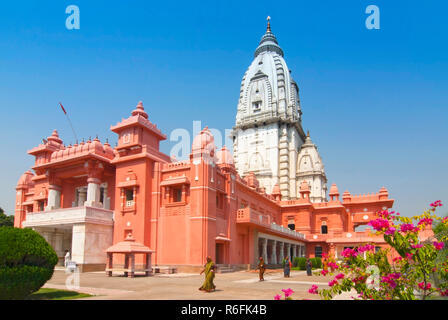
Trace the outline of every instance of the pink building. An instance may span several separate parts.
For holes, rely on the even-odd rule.
[[[189,160],[175,162],[167,155],[159,151],[159,143],[167,138],[149,119],[140,101],[129,117],[110,128],[118,137],[118,144],[115,148],[96,139],[65,147],[56,130],[42,144],[27,152],[36,158],[34,167],[23,175],[18,182],[15,216],[15,226],[35,229],[51,243],[62,260],[67,249],[83,271],[104,270],[111,253],[143,253],[142,257],[126,259],[126,263],[142,265],[147,257],[154,266],[174,266],[184,270],[197,268],[203,265],[207,256],[211,256],[218,264],[247,268],[256,264],[260,255],[270,264],[278,264],[287,256],[321,256],[323,252],[333,254],[336,258],[344,248],[369,242],[381,246],[386,245],[381,238],[371,236],[369,230],[358,232],[356,228],[369,222],[379,210],[391,208],[393,203],[384,187],[378,193],[365,195],[351,195],[347,190],[341,196],[335,183],[331,186],[327,200],[327,180],[317,148],[302,128],[301,119],[302,114],[297,83],[292,79],[281,49],[269,25],[255,52],[253,61],[243,78],[234,131],[234,158],[226,147],[216,151],[214,137],[206,127],[194,139]],[[121,257],[115,264],[125,263]]]
[[[118,146],[113,149],[107,142],[103,144],[97,139],[70,146],[64,146],[56,131],[42,144],[29,151],[36,158],[34,167],[20,178],[17,187],[15,226],[33,228],[43,235],[53,246],[62,260],[66,250],[71,250],[72,258],[85,270],[105,270],[107,248],[122,242],[129,236],[152,251],[151,261],[153,265],[174,266],[184,270],[202,266],[209,254],[218,264],[247,267],[255,265],[259,256],[263,256],[269,264],[279,264],[285,256],[320,256],[323,251],[337,256],[346,247],[371,242],[384,246],[382,239],[369,236],[369,231],[356,232],[354,228],[368,223],[380,209],[391,207],[393,203],[384,187],[376,194],[354,196],[346,191],[341,197],[335,184],[331,185],[328,202],[312,203],[309,198],[310,190],[305,180],[300,187],[300,199],[283,201],[278,184],[270,195],[266,193],[253,173],[241,178],[235,168],[232,155],[226,147],[216,151],[214,139],[207,127],[193,141],[190,159],[186,161],[172,162],[170,157],[159,151],[159,142],[166,139],[165,135],[152,123],[140,102],[130,117],[110,128],[118,135]],[[137,259],[137,265],[144,262]]]

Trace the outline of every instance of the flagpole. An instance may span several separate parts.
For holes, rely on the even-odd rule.
[[[73,133],[75,137],[75,141],[78,141],[78,139],[75,131],[71,121],[65,109],[61,103],[60,101],[59,104],[61,106],[62,110],[66,116]]]

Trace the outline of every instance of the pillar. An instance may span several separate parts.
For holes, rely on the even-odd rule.
[[[145,267],[146,270],[145,275],[148,276],[152,273],[151,260],[151,253],[147,253],[145,254],[146,258],[146,262]]]
[[[129,254],[126,253],[125,255],[124,268],[126,271],[124,272],[124,276],[127,277],[128,277],[129,274],[127,270],[129,269]]]
[[[267,239],[265,238],[260,238],[261,242],[262,250],[262,256],[264,260],[265,264],[268,264],[267,249]]]
[[[279,243],[280,247],[279,254],[279,259],[280,263],[282,263],[284,258],[284,243],[282,242]]]
[[[289,257],[291,260],[290,253],[290,249],[291,245],[290,243],[286,243],[285,245],[286,251],[285,249],[286,253],[285,258],[286,256]]]
[[[112,275],[112,270],[111,270],[113,267],[113,254],[111,253],[107,253],[107,267],[108,271],[106,273],[110,278]]]
[[[88,182],[87,193],[87,199],[86,204],[87,206],[98,207],[100,206],[100,187],[101,181],[98,179],[94,178],[90,178],[86,181]]]
[[[276,247],[277,241],[276,240],[272,240],[272,246],[271,263],[273,264],[277,264],[277,259],[276,255],[277,255],[276,251]]]
[[[130,256],[130,266],[131,272],[129,273],[129,277],[134,278],[135,274],[135,253],[131,253]]]
[[[49,187],[48,200],[47,206],[45,210],[48,211],[60,208],[61,202],[61,187],[53,185],[50,185]]]
[[[87,188],[85,187],[83,187],[78,189],[78,201],[77,206],[80,207],[84,206],[86,201],[87,201]]]

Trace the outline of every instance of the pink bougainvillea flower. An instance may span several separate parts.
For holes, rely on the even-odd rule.
[[[389,228],[385,231],[386,236],[387,235],[393,235],[395,233],[396,229],[393,227],[391,227]]]
[[[282,296],[278,294],[274,296],[274,300],[281,300]]]
[[[423,247],[423,244],[417,244],[415,245],[411,245],[411,248],[418,249]]]
[[[345,248],[347,249],[344,249],[341,253],[342,256],[347,258],[351,257],[355,257],[359,254],[358,253],[356,250],[349,248]]]
[[[444,246],[444,242],[438,242],[434,241],[433,244],[437,251],[438,250],[442,250]]]
[[[409,260],[413,258],[413,254],[411,253],[406,253],[406,258]]]
[[[439,288],[440,292],[440,295],[443,296],[448,296],[448,289],[444,290],[444,291],[440,289]]]
[[[397,285],[394,279],[396,276],[396,274],[391,274],[387,276],[382,276],[381,278],[381,282],[386,283],[393,289],[397,286]],[[398,277],[399,279],[399,274]]]
[[[328,266],[334,269],[338,269],[339,267],[336,263],[332,262],[330,262],[329,261]]]
[[[413,232],[417,230],[419,230],[412,224],[408,223],[406,224],[401,224],[400,227],[400,231],[403,232],[409,232],[409,231]]]
[[[326,275],[330,272],[327,270],[322,270],[321,273],[324,277]]]
[[[336,284],[338,284],[338,281],[337,280],[333,280],[331,281],[327,284],[331,287],[335,285]]]
[[[335,279],[339,280],[344,278],[345,275],[341,273],[339,273],[339,274],[335,276]]]
[[[426,290],[424,289],[429,290],[431,288],[431,284],[429,282],[425,287],[425,283],[423,281],[419,283],[418,282],[418,287],[423,290]]]
[[[441,200],[438,200],[430,204],[431,208],[432,206],[434,210],[437,206],[438,207],[442,206]]]
[[[375,246],[370,244],[367,244],[367,245],[359,247],[358,250],[359,253],[362,253],[368,251],[373,251],[375,248]]]
[[[388,220],[387,219],[379,218],[378,219],[369,221],[369,225],[371,226],[377,231],[382,231],[386,230],[390,228],[390,224]]]
[[[316,285],[312,285],[310,289],[307,291],[311,294],[318,294],[318,286]]]
[[[418,225],[427,225],[425,224],[431,225],[433,221],[433,219],[429,218],[425,218],[421,219],[418,223]]]
[[[402,259],[402,257],[400,256],[393,258],[393,262],[401,261]]]
[[[284,293],[286,298],[287,298],[293,294],[295,292],[290,288],[286,289],[282,289],[282,290]]]
[[[387,210],[382,210],[384,211],[379,211],[378,214],[381,218],[388,219],[390,219],[395,213],[395,211],[390,211],[390,212]]]

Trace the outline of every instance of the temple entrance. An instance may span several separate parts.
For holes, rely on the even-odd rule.
[[[64,266],[65,255],[67,251],[72,252],[72,230],[71,226],[67,226],[61,225],[56,228],[52,226],[50,227],[38,227],[32,228],[37,232],[44,237],[47,242],[52,246],[56,253],[58,257],[58,266]]]
[[[218,264],[223,264],[225,263],[224,254],[224,244],[220,243],[217,243],[216,246],[216,259],[215,263]]]

